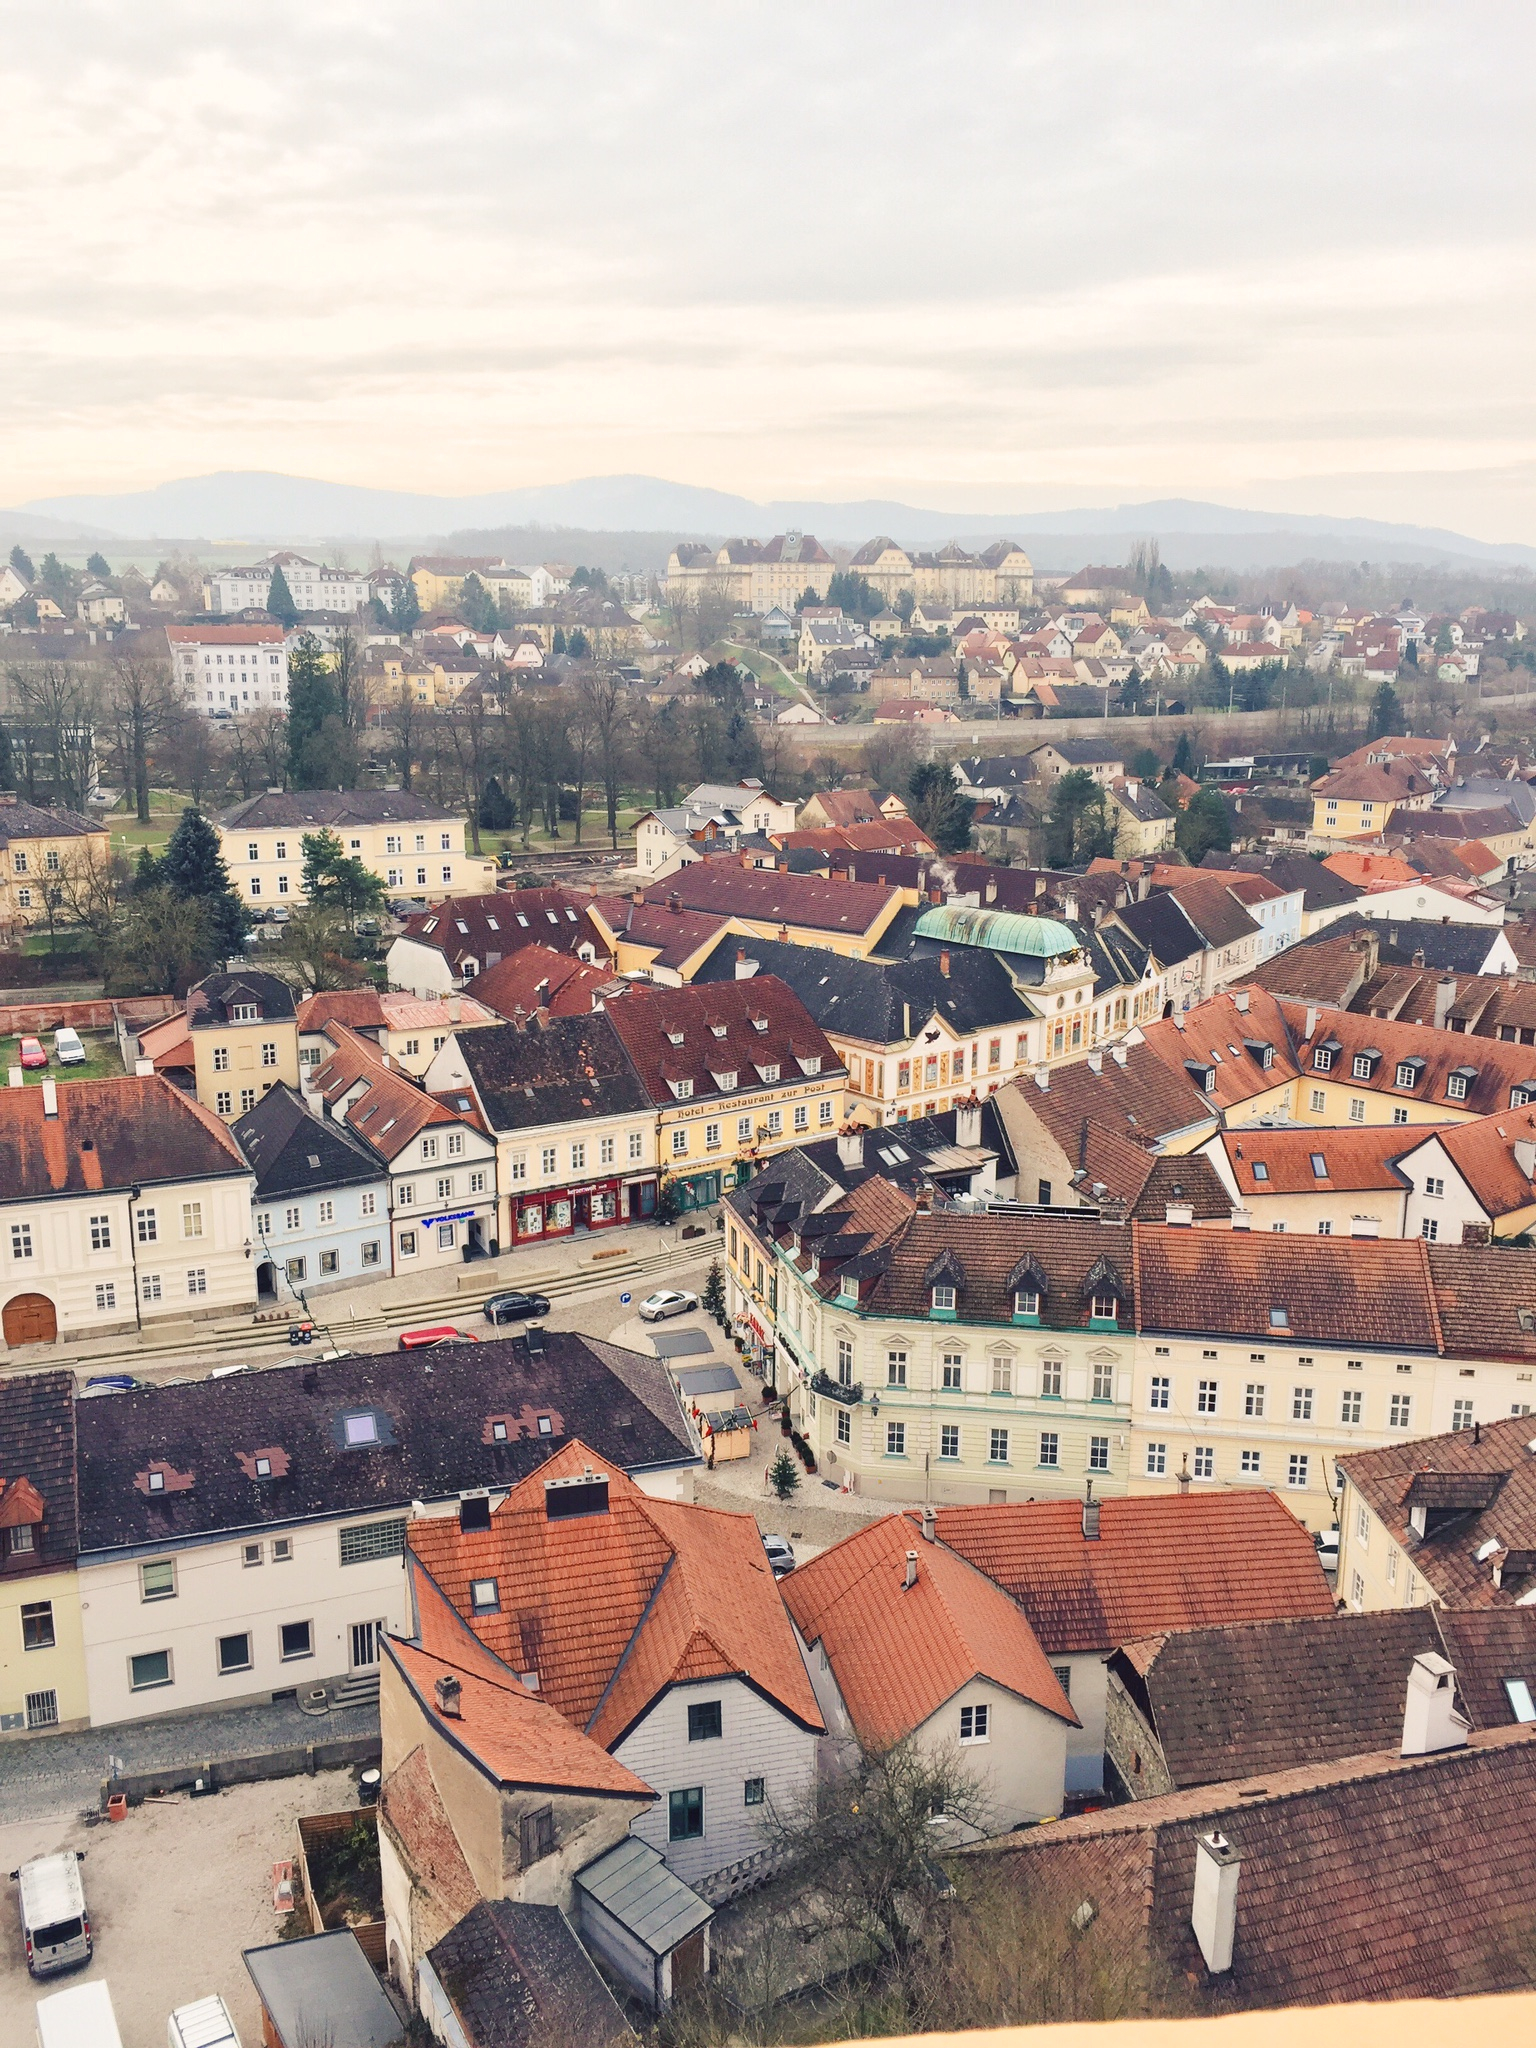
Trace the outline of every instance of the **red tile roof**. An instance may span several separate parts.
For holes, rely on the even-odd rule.
[[[598,992],[613,988],[614,978],[608,967],[589,966],[572,955],[538,943],[522,946],[466,983],[464,994],[506,1019],[530,1014],[539,1006],[542,986],[542,1005],[554,1016],[580,1015],[598,1007]]]
[[[911,1518],[891,1514],[840,1541],[791,1575],[782,1586],[785,1603],[809,1646],[823,1648],[858,1736],[865,1745],[882,1749],[911,1735],[973,1678],[984,1677],[1074,1726],[1079,1724],[1026,1618],[991,1579],[941,1544],[923,1542]],[[906,1553],[917,1551],[916,1583],[905,1585]]]
[[[1229,1168],[1243,1197],[1379,1190],[1403,1191],[1410,1179],[1394,1163],[1430,1135],[1447,1131],[1451,1126],[1381,1126],[1369,1127],[1336,1126],[1323,1129],[1263,1129],[1252,1127],[1222,1133],[1220,1141]]]
[[[330,1107],[361,1081],[367,1085],[345,1111],[344,1122],[386,1160],[394,1158],[426,1125],[466,1122],[445,1104],[423,1091],[396,1067],[386,1064],[387,1057],[377,1045],[345,1025],[333,1022],[325,1033],[334,1049],[313,1073],[309,1085]]]
[[[746,980],[667,988],[634,988],[608,1014],[652,1102],[664,1107],[678,1100],[672,1082],[690,1084],[692,1100],[714,1098],[728,1104],[735,1094],[760,1093],[763,1087],[804,1081],[810,1062],[822,1076],[843,1073],[843,1064],[835,1049],[791,990],[774,975],[759,975]],[[778,1066],[780,1082],[764,1083],[759,1068]],[[736,1080],[728,1085],[722,1077],[735,1073]]]
[[[1081,1504],[1072,1500],[938,1509],[938,1538],[996,1581],[1023,1609],[1047,1655],[1109,1649],[1165,1629],[1332,1613],[1334,1602],[1309,1533],[1272,1492],[1235,1490],[1224,1494],[1152,1496],[1103,1500],[1097,1541],[1083,1538]]]
[[[685,909],[851,935],[863,935],[880,922],[899,894],[876,884],[826,881],[818,877],[749,868],[734,861],[701,861],[690,864],[647,892],[647,901],[663,904],[674,893]]]
[[[654,900],[635,903],[630,896],[604,896],[592,898],[591,913],[614,937],[643,948],[655,949],[653,963],[679,972],[691,958],[730,929],[731,919],[712,913],[683,910],[681,904]]]
[[[159,1073],[152,1075],[56,1083],[57,1114],[49,1117],[42,1086],[0,1090],[0,1152],[8,1201],[24,1200],[158,1182],[248,1173],[249,1169],[223,1122]]]
[[[307,997],[299,1004],[297,1013],[300,1032],[311,1033],[321,1031],[332,1022],[342,1023],[359,1030],[382,1028],[383,1016],[379,992],[371,988],[320,992]]]

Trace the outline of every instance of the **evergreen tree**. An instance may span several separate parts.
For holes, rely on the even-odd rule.
[[[566,651],[571,658],[583,660],[589,658],[591,651],[589,638],[582,628],[574,627],[567,636]]]
[[[47,595],[53,599],[67,615],[71,609],[73,602],[73,583],[70,573],[53,551],[44,554],[38,573],[40,581]]]
[[[479,818],[482,829],[493,832],[505,832],[510,830],[516,822],[515,807],[505,792],[498,778],[494,775],[488,778],[482,790],[479,807]]]
[[[1193,751],[1188,733],[1181,731],[1170,764],[1172,772],[1193,778],[1195,773],[1195,764]]]
[[[14,789],[13,754],[12,744],[9,733],[4,726],[0,726],[0,789]]]
[[[1383,681],[1373,697],[1367,738],[1373,740],[1401,733],[1403,729],[1404,715],[1401,703],[1390,682]]]
[[[499,616],[496,600],[476,573],[470,572],[464,579],[457,608],[460,617],[477,632],[493,632],[499,623]]]
[[[343,918],[349,931],[354,929],[358,916],[383,909],[386,899],[384,883],[359,857],[347,855],[338,836],[325,829],[301,837],[303,888],[313,908],[336,914]]]
[[[564,654],[567,650],[565,633],[561,627],[555,626],[552,642],[552,653],[558,655]]]
[[[93,552],[89,555],[86,566],[88,573],[99,580],[109,579],[112,572],[106,559],[98,552]]]
[[[173,899],[182,902],[198,899],[206,910],[215,959],[239,953],[250,922],[248,913],[233,889],[214,829],[195,807],[186,807],[160,861],[160,876]]]
[[[11,548],[9,560],[12,567],[29,585],[36,579],[35,565],[18,542]]]
[[[711,1261],[701,1299],[701,1305],[704,1312],[712,1316],[723,1329],[726,1324],[726,1297],[723,1272],[719,1260]]]
[[[964,851],[971,843],[973,805],[959,793],[949,767],[942,762],[925,761],[913,770],[908,783],[909,808],[911,817],[934,841],[942,852]]]
[[[1085,865],[1093,859],[1112,856],[1116,830],[1106,794],[1086,770],[1075,769],[1062,776],[1054,786],[1046,824],[1046,860],[1053,867]]]
[[[788,1505],[798,1491],[800,1483],[800,1472],[789,1451],[781,1447],[768,1469],[767,1479],[780,1503]]]
[[[1203,785],[1190,800],[1186,808],[1177,817],[1175,828],[1176,843],[1192,865],[1199,866],[1208,851],[1227,851],[1231,844],[1230,818],[1222,794],[1212,785]]]
[[[298,790],[331,786],[334,748],[326,731],[328,721],[333,721],[331,737],[339,736],[341,727],[340,704],[328,658],[313,635],[307,633],[298,640],[289,658],[288,738],[291,785]]]
[[[411,632],[419,621],[421,615],[419,599],[413,582],[408,575],[403,581],[390,608],[390,622],[393,628],[403,635]]]
[[[265,609],[289,631],[299,623],[300,613],[293,599],[285,574],[280,565],[274,567]]]
[[[885,608],[883,598],[866,577],[855,571],[837,571],[831,578],[826,602],[830,605],[840,607],[846,615],[866,623]]]

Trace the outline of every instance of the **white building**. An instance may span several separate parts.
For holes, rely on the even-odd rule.
[[[188,704],[211,717],[287,707],[288,653],[283,628],[274,624],[223,625],[167,626],[166,632],[174,674]]]
[[[248,609],[266,609],[274,570],[280,566],[294,604],[300,611],[329,611],[353,614],[365,608],[372,594],[368,572],[322,565],[295,553],[276,553],[257,565],[212,570],[203,579],[206,609],[220,613],[236,613]]]

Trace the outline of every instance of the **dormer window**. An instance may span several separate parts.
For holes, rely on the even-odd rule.
[[[1516,1108],[1525,1106],[1536,1099],[1536,1080],[1512,1086],[1510,1097],[1510,1108]]]
[[[753,1030],[759,1033],[767,1033],[769,1026],[769,1021],[766,1016],[753,1016],[750,1020]]]
[[[1116,1325],[1118,1317],[1118,1299],[1113,1293],[1095,1292],[1091,1298],[1090,1321],[1094,1324]]]
[[[1315,1070],[1319,1072],[1327,1072],[1332,1069],[1334,1056],[1333,1049],[1326,1045],[1316,1047],[1313,1057],[1313,1065]]]
[[[1395,1084],[1398,1088],[1409,1089],[1416,1087],[1424,1071],[1426,1063],[1422,1057],[1414,1056],[1397,1063],[1395,1070]]]
[[[728,1028],[726,1023],[715,1021],[710,1024],[711,1034],[718,1039],[726,1038]]]
[[[858,1283],[856,1277],[840,1275],[837,1298],[839,1303],[847,1305],[858,1305]]]
[[[1272,1330],[1285,1330],[1289,1328],[1288,1310],[1283,1307],[1272,1307],[1269,1312],[1269,1323]]]
[[[1016,1292],[1014,1299],[1016,1316],[1031,1321],[1039,1321],[1041,1309],[1041,1297],[1038,1291],[1031,1289],[1021,1289]]]
[[[670,1083],[675,1099],[688,1099],[692,1097],[694,1092],[693,1078],[675,1079]]]
[[[1185,1062],[1186,1068],[1197,1087],[1203,1092],[1209,1093],[1215,1088],[1216,1078],[1214,1067],[1206,1063],[1192,1060]]]
[[[799,1057],[798,1063],[803,1074],[807,1076],[814,1076],[819,1075],[821,1068],[821,1058],[818,1054],[806,1057]]]
[[[684,1033],[679,1030],[669,1030],[666,1034],[669,1043],[675,1047],[684,1044]]]
[[[778,1063],[757,1064],[757,1070],[763,1083],[773,1083],[779,1081],[781,1073],[781,1069]]]
[[[1379,1052],[1373,1049],[1368,1049],[1354,1054],[1351,1071],[1353,1079],[1370,1080],[1381,1057]]]
[[[260,1021],[260,1009],[257,1004],[249,1002],[231,1004],[228,1011],[229,1021],[233,1023],[247,1023]]]
[[[1447,1080],[1447,1099],[1457,1101],[1466,1100],[1471,1086],[1477,1077],[1478,1068],[1470,1066],[1465,1066],[1452,1071]]]
[[[714,1071],[712,1076],[718,1088],[723,1091],[735,1089],[738,1083],[738,1070],[734,1069]]]
[[[12,1527],[8,1534],[8,1549],[12,1556],[24,1555],[34,1553],[36,1546],[36,1525],[29,1523],[21,1523]]]
[[[932,1287],[932,1310],[938,1314],[954,1314],[956,1305],[956,1290],[954,1286],[940,1283]]]

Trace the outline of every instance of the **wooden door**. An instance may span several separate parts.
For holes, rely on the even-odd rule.
[[[57,1316],[54,1303],[47,1296],[35,1293],[17,1295],[6,1303],[3,1312],[3,1332],[6,1343],[11,1346],[39,1342],[53,1342],[57,1336]]]
[[[673,1951],[671,1957],[671,1989],[674,1998],[703,1981],[704,1971],[704,1931],[701,1927],[681,1942]]]

